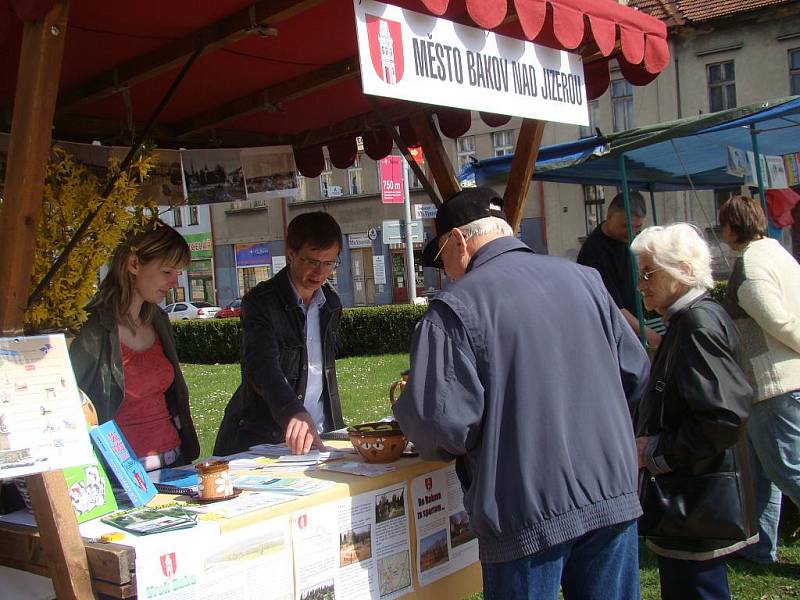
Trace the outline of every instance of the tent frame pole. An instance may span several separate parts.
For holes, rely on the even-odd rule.
[[[751,124],[750,127],[751,141],[753,150],[756,175],[760,202],[765,215],[767,215],[767,206],[766,202],[764,181],[760,158],[760,154],[758,142],[758,133],[755,124]]]
[[[651,206],[651,210],[653,222],[654,225],[658,225],[656,205],[654,191],[652,186],[649,186],[649,193]]]
[[[622,189],[627,225],[627,231],[629,243],[633,240],[632,216],[626,164],[626,157],[623,152],[619,157],[619,163]],[[631,253],[631,278],[633,283],[636,306],[636,315],[639,325],[639,337],[643,346],[647,349],[647,344],[645,334],[645,327],[641,296],[636,292],[638,285],[638,266],[636,256]]]

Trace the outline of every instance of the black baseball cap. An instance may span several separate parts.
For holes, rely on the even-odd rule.
[[[505,216],[502,211],[503,201],[493,189],[485,187],[473,187],[464,189],[455,195],[438,209],[435,219],[436,236],[425,246],[422,257],[422,264],[427,267],[444,268],[440,257],[433,261],[439,250],[438,240],[440,236],[449,232],[454,228],[462,226],[482,218],[493,216],[505,220]]]

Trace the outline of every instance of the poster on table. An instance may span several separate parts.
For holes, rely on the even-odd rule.
[[[278,147],[267,147],[242,149],[240,156],[245,180],[246,192],[248,200],[265,200],[270,198],[287,197],[296,198],[298,194],[298,181],[293,152],[291,146],[280,146]]]
[[[412,592],[409,527],[407,499],[407,486],[400,484],[294,513],[292,521],[292,536],[294,548],[295,580],[295,600],[365,600],[376,598],[390,600]]]
[[[0,479],[88,464],[96,464],[83,413],[78,389],[68,356],[64,334],[54,334],[13,338],[0,338]]]
[[[137,584],[137,597],[141,599],[176,600],[292,600],[292,566],[288,519],[281,517],[220,534],[217,527],[202,527],[135,540]],[[265,585],[265,573],[269,578],[269,584]]]
[[[187,150],[181,151],[181,160],[184,172],[187,197],[190,204],[208,204],[212,203],[241,201],[246,199],[246,194],[239,149],[213,149],[211,150]]]
[[[453,464],[449,466],[416,478],[412,482],[412,502],[417,538],[417,564],[419,583],[423,586],[449,575],[478,561],[478,542],[469,527],[469,519],[463,505],[463,493]]]
[[[582,60],[580,56],[446,20],[370,0],[354,0],[363,93],[435,105],[496,113],[499,105],[507,115],[588,126],[589,121]]]

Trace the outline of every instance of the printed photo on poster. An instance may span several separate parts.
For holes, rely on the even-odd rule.
[[[462,510],[450,515],[449,520],[451,544],[453,548],[469,542],[476,539],[475,534],[471,531],[468,514]]]
[[[246,194],[239,150],[217,149],[213,150],[182,150],[181,155],[187,190],[188,201],[192,204],[204,204],[245,200]]]
[[[354,528],[346,532],[340,533],[340,568],[357,562],[368,560],[372,557],[372,538],[371,534],[372,528],[370,524],[360,527]]]
[[[300,596],[301,600],[335,600],[334,587],[333,579],[308,589],[301,591]]]
[[[286,197],[296,198],[298,194],[298,177],[292,148],[288,146],[242,149],[240,157],[244,175],[247,196],[248,200],[262,200],[271,198]]]
[[[447,530],[440,530],[420,540],[420,570],[425,571],[449,561],[449,556],[447,540]]]
[[[382,523],[394,518],[405,516],[405,502],[404,500],[405,488],[398,488],[375,497],[375,515],[376,523]]]

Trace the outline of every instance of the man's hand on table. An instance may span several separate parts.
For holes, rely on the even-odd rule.
[[[293,416],[288,423],[286,430],[285,439],[287,446],[293,454],[306,454],[313,448],[323,451],[325,447],[317,432],[316,425],[308,412],[300,412]]]

